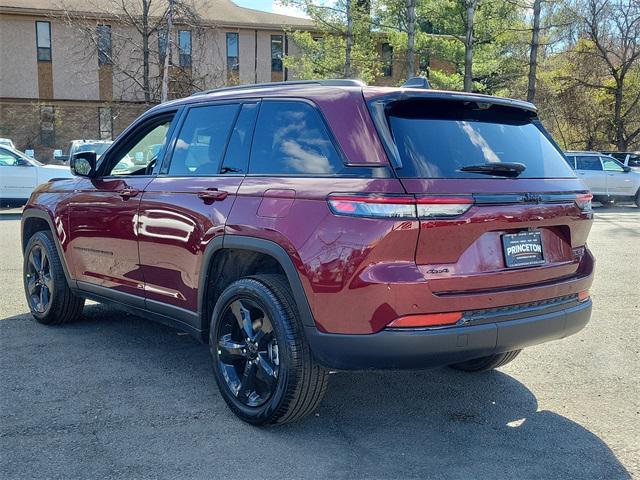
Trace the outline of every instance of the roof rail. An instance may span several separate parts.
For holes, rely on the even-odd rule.
[[[349,87],[359,87],[366,86],[366,84],[360,80],[350,79],[322,79],[318,80],[308,80],[294,81],[274,82],[234,86],[211,89],[195,93],[191,96],[197,96],[220,92],[231,91],[236,91],[250,89],[261,89],[280,86],[312,86],[317,85],[326,86]]]

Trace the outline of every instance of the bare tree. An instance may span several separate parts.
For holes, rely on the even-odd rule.
[[[629,146],[640,134],[639,106],[640,98],[640,88],[632,93],[628,76],[633,73],[639,79],[640,61],[640,3],[636,0],[586,0],[586,5],[579,4],[578,8],[584,25],[584,34],[594,47],[581,50],[581,54],[603,65],[608,77],[597,80],[578,78],[574,80],[589,88],[605,91],[613,97],[613,116],[611,122],[611,142],[621,150],[626,150]]]
[[[63,18],[76,38],[76,51],[72,52],[75,67],[92,65],[97,55],[102,58],[101,62],[109,65],[112,70],[113,79],[122,99],[139,99],[149,103],[168,99],[170,89],[176,69],[172,67],[172,47],[174,43],[174,26],[202,33],[203,23],[196,9],[194,0],[87,0],[86,10],[93,13],[80,12],[68,5],[66,0],[60,0],[59,8],[63,13]],[[212,75],[210,70],[216,70],[218,66],[193,61],[187,71],[179,75],[180,91],[207,87]],[[109,48],[105,48],[99,25],[111,25]],[[164,38],[166,52],[160,52],[160,35]]]

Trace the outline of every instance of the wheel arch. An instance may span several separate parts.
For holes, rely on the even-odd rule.
[[[36,233],[40,231],[50,231],[59,256],[68,285],[72,288],[76,288],[75,283],[71,277],[68,270],[65,256],[55,229],[53,220],[49,212],[43,210],[32,208],[24,210],[22,214],[21,229],[21,234],[22,252],[24,253],[30,238]]]
[[[282,273],[287,279],[304,326],[315,326],[313,316],[298,272],[291,257],[282,246],[272,241],[260,238],[237,235],[225,235],[213,239],[206,248],[203,257],[201,275],[199,280],[198,299],[198,309],[204,338],[208,329],[210,318],[212,312],[211,297],[216,293],[210,289],[216,288],[216,281],[223,270],[225,260],[239,253],[247,255],[248,271],[252,270],[251,265],[256,269],[257,262],[270,273]],[[222,289],[226,285],[223,283],[217,288]]]

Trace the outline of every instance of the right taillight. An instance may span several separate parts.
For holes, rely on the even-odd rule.
[[[409,195],[379,195],[373,194],[369,195],[355,194],[331,194],[327,200],[332,213],[339,215],[362,217],[396,219],[419,219],[450,218],[464,214],[475,202],[471,196],[420,196],[416,197]]]
[[[593,195],[590,193],[581,193],[576,195],[576,199],[575,202],[578,207],[584,212],[588,212],[592,210],[592,203]]]

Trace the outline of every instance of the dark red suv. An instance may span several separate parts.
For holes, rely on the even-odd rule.
[[[239,417],[254,424],[291,422],[315,410],[326,388],[329,369],[418,368],[448,365],[467,371],[482,371],[509,363],[524,347],[571,335],[585,326],[592,310],[588,291],[593,279],[594,260],[585,243],[592,223],[591,198],[537,118],[534,106],[516,100],[429,90],[367,87],[355,81],[317,81],[242,87],[207,92],[154,107],[132,124],[99,159],[89,151],[70,159],[76,178],[49,182],[35,191],[23,214],[24,285],[32,315],[43,324],[60,324],[80,317],[85,298],[122,305],[137,314],[184,329],[210,345],[214,375],[224,399]]]

